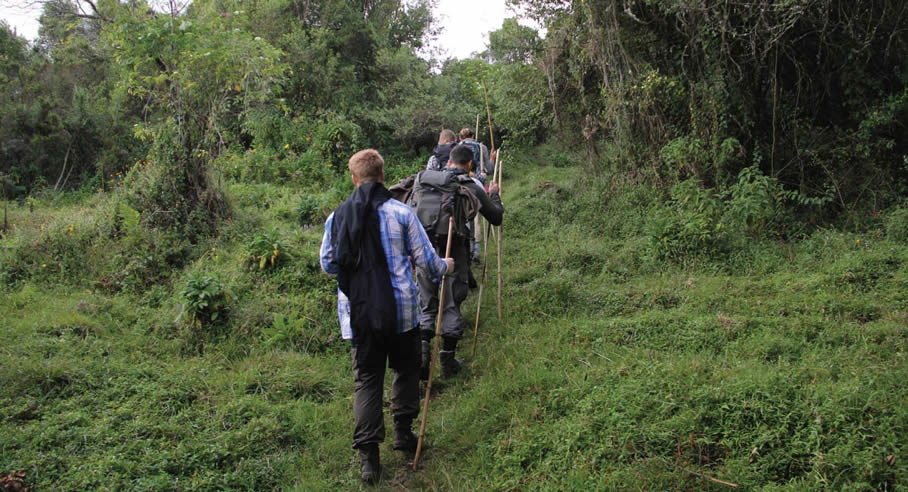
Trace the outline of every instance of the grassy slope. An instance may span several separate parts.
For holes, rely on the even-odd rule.
[[[506,173],[505,274],[504,320],[495,320],[494,288],[487,289],[478,352],[463,376],[435,388],[423,471],[410,474],[404,457],[384,446],[385,475],[379,489],[638,489],[723,488],[679,470],[680,466],[752,488],[801,490],[806,488],[903,489],[908,486],[905,352],[908,320],[908,247],[876,237],[821,231],[797,244],[755,243],[726,262],[704,261],[685,268],[644,259],[640,225],[651,201],[645,190],[621,193],[581,178],[579,169],[517,163]],[[239,212],[220,236],[190,251],[192,260],[166,284],[138,294],[113,294],[67,275],[65,267],[33,265],[31,278],[2,293],[0,365],[0,472],[24,469],[38,489],[133,488],[241,488],[356,489],[356,463],[350,449],[352,380],[344,344],[328,337],[335,331],[330,280],[312,272],[320,231],[295,228],[292,211],[296,192],[284,187],[237,185],[228,190]],[[235,295],[228,336],[213,337],[199,356],[178,324],[180,278],[189,271],[219,274]],[[245,267],[243,246],[251,232],[274,226],[284,231],[293,259],[274,274]],[[83,213],[78,204],[38,209],[39,220],[21,208],[13,211],[22,235],[40,236],[39,221],[63,231]],[[293,345],[267,343],[274,313],[284,313],[300,330]]]

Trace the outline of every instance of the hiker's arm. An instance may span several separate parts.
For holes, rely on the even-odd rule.
[[[487,195],[480,187],[479,192],[474,193],[480,201],[481,206],[479,211],[483,217],[484,217],[493,225],[500,225],[502,221],[504,209],[498,191],[491,191]]]
[[[320,261],[323,271],[329,274],[337,274],[339,270],[336,260],[331,233],[333,226],[334,213],[332,213],[326,221],[324,234],[320,250]]]
[[[415,265],[427,269],[433,279],[440,279],[440,277],[448,272],[448,266],[445,260],[437,254],[415,213],[409,213],[406,225],[407,231],[409,251],[409,255]]]

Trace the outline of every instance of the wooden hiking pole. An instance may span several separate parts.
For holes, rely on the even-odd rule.
[[[476,120],[474,135],[474,139],[479,143],[479,135],[480,113],[477,113]],[[480,144],[480,163],[479,172],[475,173],[478,175],[485,172],[484,161],[484,154],[481,150],[481,142]],[[482,244],[483,249],[487,248],[487,233],[486,233]],[[481,215],[479,217],[479,223],[481,227],[483,220]],[[475,162],[474,167],[475,169]]]
[[[501,226],[498,226],[497,248],[498,256],[498,304],[497,309],[498,319],[500,320],[502,316],[501,295],[502,285],[501,262],[501,243],[502,237]],[[490,135],[491,149],[490,151],[491,155],[496,155],[493,130],[487,89],[483,80],[482,84],[487,112],[487,116]],[[501,186],[501,177],[500,154],[496,158],[496,172],[498,185]],[[495,176],[492,181],[495,182]]]
[[[488,243],[489,229],[492,227],[487,223],[483,233],[483,267],[477,301],[477,305],[474,330],[474,338],[471,351],[471,356],[475,356],[478,337],[478,331],[482,298],[485,283],[488,276],[487,262],[488,254]],[[484,167],[484,160],[481,152],[480,155],[481,162]],[[494,172],[493,174],[493,183],[494,181]],[[496,165],[496,173],[497,171],[497,163]]]
[[[491,115],[489,103],[487,89],[483,80],[482,85],[484,92],[485,101],[487,112],[487,116],[490,135],[490,140],[491,146],[490,153],[495,153],[495,146]]]
[[[487,265],[488,253],[488,246],[485,247],[483,261],[483,271],[478,294],[474,330],[474,338],[471,351],[471,356],[475,356],[476,347],[477,345],[480,314],[484,284],[488,275]],[[490,226],[487,225],[484,232],[485,240],[487,244]]]
[[[415,453],[413,464],[413,471],[417,470],[420,455],[423,442],[429,407],[429,403],[435,367],[435,361],[438,355],[439,349],[439,340],[442,334],[442,326],[444,307],[444,302],[446,291],[446,278],[448,274],[454,272],[447,272],[442,277],[438,312],[436,322],[433,350],[429,365],[429,372],[418,439],[417,447]],[[445,258],[450,257],[453,232],[453,215],[449,220],[448,234],[446,248]]]
[[[498,286],[497,309],[498,319],[502,319],[502,271],[501,267],[502,263],[502,238],[503,240],[501,225],[498,225],[498,238],[496,242],[497,246],[497,276]],[[501,183],[503,172],[503,166],[501,163],[500,148],[496,160],[498,186],[501,187]],[[500,195],[503,193],[499,190]]]
[[[475,352],[478,338],[478,331],[482,299],[482,295],[484,288],[484,284],[487,280],[488,274],[488,240],[490,231],[494,234],[495,228],[489,224],[485,231],[484,238],[486,246],[484,253],[483,266],[483,270],[477,302],[477,307],[474,330],[474,338],[472,346],[471,356],[475,356]],[[495,169],[493,173],[492,183],[496,182],[496,178],[499,174],[499,160],[496,160]],[[500,297],[501,283],[500,273],[499,272],[499,320],[501,311],[500,307],[501,303]],[[498,253],[499,264],[498,268],[500,272],[500,245]],[[500,240],[500,225],[499,228],[499,238],[496,243]]]

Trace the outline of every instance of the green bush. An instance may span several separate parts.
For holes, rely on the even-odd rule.
[[[543,163],[558,168],[568,168],[578,166],[583,162],[579,156],[574,153],[566,151],[560,147],[555,145],[542,145],[531,150],[536,153]],[[514,164],[508,157],[512,156],[518,157],[532,151],[525,149],[509,149],[503,153],[505,165]],[[506,172],[505,176],[509,175]]]
[[[310,227],[317,224],[324,218],[320,216],[321,206],[321,201],[310,195],[303,195],[295,210],[297,217],[297,221],[300,226],[306,227]]]
[[[731,165],[741,153],[741,145],[737,139],[731,138],[720,140],[705,141],[701,138],[690,136],[683,136],[670,141],[659,151],[669,177],[676,179],[692,176],[704,181],[718,185],[722,184],[723,179]]]
[[[218,221],[231,215],[229,206],[218,186],[211,182],[206,154],[202,151],[193,150],[188,153],[179,140],[185,137],[165,125],[154,137],[154,146],[147,160],[141,165],[134,166],[126,178],[126,196],[128,204],[142,215],[142,224],[147,227],[178,232],[189,237],[194,237],[214,230]]]
[[[116,243],[115,201],[104,196],[88,206],[79,201],[70,206],[55,206],[46,200],[31,197],[29,206],[21,208],[22,214],[17,220],[18,224],[3,241],[0,251],[0,277],[7,285],[30,278],[46,283],[80,284],[109,270],[113,261],[113,253],[118,250]]]
[[[242,153],[228,152],[216,160],[214,165],[227,177],[235,181],[245,183],[268,183],[277,184],[289,182],[319,188],[324,187],[334,176],[334,165],[328,160],[322,157],[319,151],[313,148],[309,148],[301,153],[288,143],[284,147],[277,149],[266,147],[250,149]]]
[[[188,324],[196,330],[200,331],[217,323],[223,323],[229,310],[230,298],[223,283],[217,278],[213,276],[204,276],[194,273],[190,273],[180,294],[184,302],[184,313],[187,317]]]
[[[346,170],[346,163],[348,158],[362,147],[365,141],[362,130],[357,124],[341,115],[331,112],[322,115],[318,122],[312,128],[312,146],[337,174],[343,174]]]
[[[738,176],[738,181],[729,188],[727,192],[729,199],[725,204],[725,212],[722,220],[733,230],[752,238],[766,237],[771,230],[777,232],[784,222],[784,217],[781,203],[784,191],[777,180],[763,174],[756,165],[741,170]]]
[[[217,161],[217,166],[230,178],[237,181],[247,183],[279,183],[287,181],[293,176],[295,169],[295,160],[285,152],[264,147],[262,148],[253,148],[241,154],[229,153]]]
[[[287,258],[286,247],[281,236],[280,232],[276,227],[263,233],[255,234],[247,246],[247,249],[250,263],[257,266],[259,270],[263,270],[267,268],[273,269],[279,266],[284,259]]]
[[[243,130],[252,136],[252,149],[277,151],[281,149],[292,150],[299,153],[303,152],[311,145],[311,136],[305,118],[301,116],[293,117],[284,113],[275,107],[267,107],[250,112],[243,124]]]
[[[672,198],[666,206],[656,211],[649,219],[647,225],[651,251],[659,258],[678,259],[689,256],[709,256],[721,250],[726,242],[725,230],[721,220],[722,210],[721,202],[713,191],[702,186],[699,180],[692,178],[675,185],[672,189]]]
[[[889,239],[899,242],[908,242],[908,207],[898,207],[888,214],[886,218],[885,227],[886,233]]]

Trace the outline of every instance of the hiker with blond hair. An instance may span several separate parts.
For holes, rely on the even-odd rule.
[[[436,252],[417,216],[410,207],[392,198],[384,184],[384,160],[376,150],[368,149],[356,153],[349,160],[348,165],[355,190],[327,219],[320,251],[321,266],[326,273],[338,275],[338,313],[343,339],[351,340],[354,387],[354,418],[353,447],[359,451],[361,462],[361,480],[371,483],[378,481],[381,473],[379,446],[386,436],[382,413],[384,376],[387,363],[395,372],[390,395],[394,434],[393,449],[414,452],[418,441],[410,428],[419,411],[419,379],[421,356],[417,293],[412,264],[418,267],[430,277],[438,279],[455,268],[454,259],[440,257]]]

